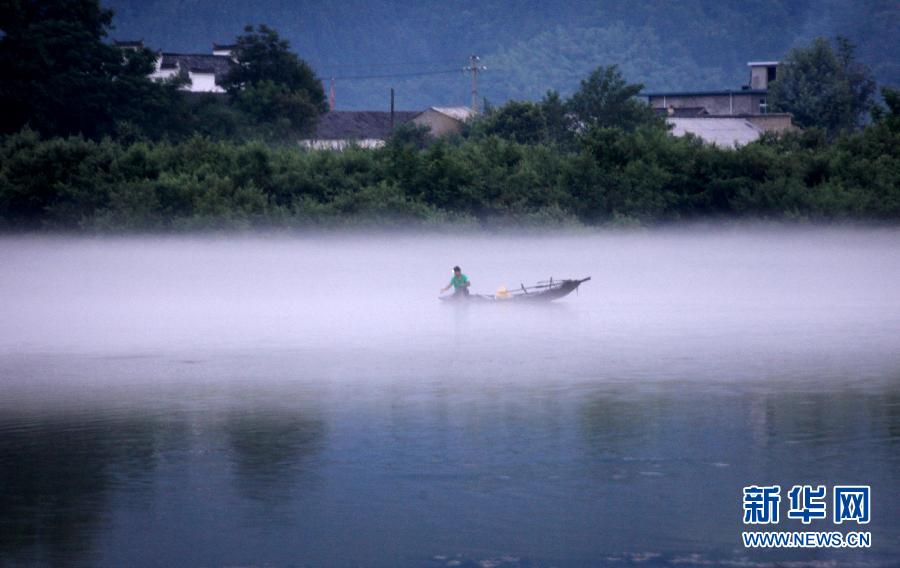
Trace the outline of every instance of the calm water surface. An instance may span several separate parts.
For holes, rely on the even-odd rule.
[[[897,230],[769,230],[745,228],[548,237],[330,236],[134,239],[0,238],[0,565],[205,566],[593,566],[597,565],[890,566],[900,563],[900,236]],[[755,551],[741,546],[743,485],[871,484],[871,550]],[[449,306],[435,300],[453,264],[460,264],[481,293],[547,278],[593,276],[578,293],[550,306]],[[798,521],[781,521],[780,530],[805,530]],[[835,530],[829,519],[806,529]]]

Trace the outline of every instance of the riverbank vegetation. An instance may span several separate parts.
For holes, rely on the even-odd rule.
[[[646,224],[717,217],[806,220],[868,220],[897,222],[900,216],[900,96],[894,91],[884,92],[889,107],[873,125],[829,139],[820,129],[768,139],[733,150],[718,149],[693,138],[673,138],[664,129],[645,124],[630,130],[614,127],[593,126],[574,137],[569,148],[556,143],[526,143],[483,132],[452,140],[436,140],[421,149],[417,131],[401,128],[385,147],[374,150],[352,149],[342,152],[301,151],[294,147],[249,142],[218,141],[198,135],[179,142],[91,140],[80,137],[43,139],[33,130],[6,136],[0,146],[0,221],[6,229],[158,230],[239,227],[311,227],[356,224],[419,226],[454,222],[489,226],[641,223]]]

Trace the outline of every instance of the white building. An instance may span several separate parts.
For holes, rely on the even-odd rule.
[[[209,54],[192,54],[161,52],[157,53],[156,67],[149,77],[160,81],[178,77],[188,80],[182,88],[187,91],[199,93],[224,93],[225,91],[221,84],[224,78],[234,65],[233,51],[236,46],[213,44],[213,52]],[[144,49],[143,42],[137,41],[115,41],[115,45],[123,49]]]

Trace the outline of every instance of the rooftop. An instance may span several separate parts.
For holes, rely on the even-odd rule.
[[[391,130],[391,113],[387,111],[330,111],[319,117],[315,132],[314,138],[322,140],[350,140],[383,139],[387,138]],[[407,122],[420,113],[415,111],[394,111],[394,127]]]
[[[475,114],[473,110],[469,107],[430,107],[426,110],[432,110],[463,122],[472,118]]]
[[[749,122],[747,119],[738,117],[670,117],[666,120],[672,127],[671,133],[676,136],[683,136],[689,133],[697,136],[707,143],[726,148],[731,148],[753,142],[759,138],[763,130]]]

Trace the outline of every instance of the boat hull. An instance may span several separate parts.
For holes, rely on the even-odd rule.
[[[573,291],[577,290],[580,285],[591,279],[589,277],[582,279],[567,279],[554,282],[530,292],[523,285],[522,290],[503,296],[498,295],[468,294],[456,294],[439,297],[442,301],[454,303],[535,303],[550,302],[565,297]]]

